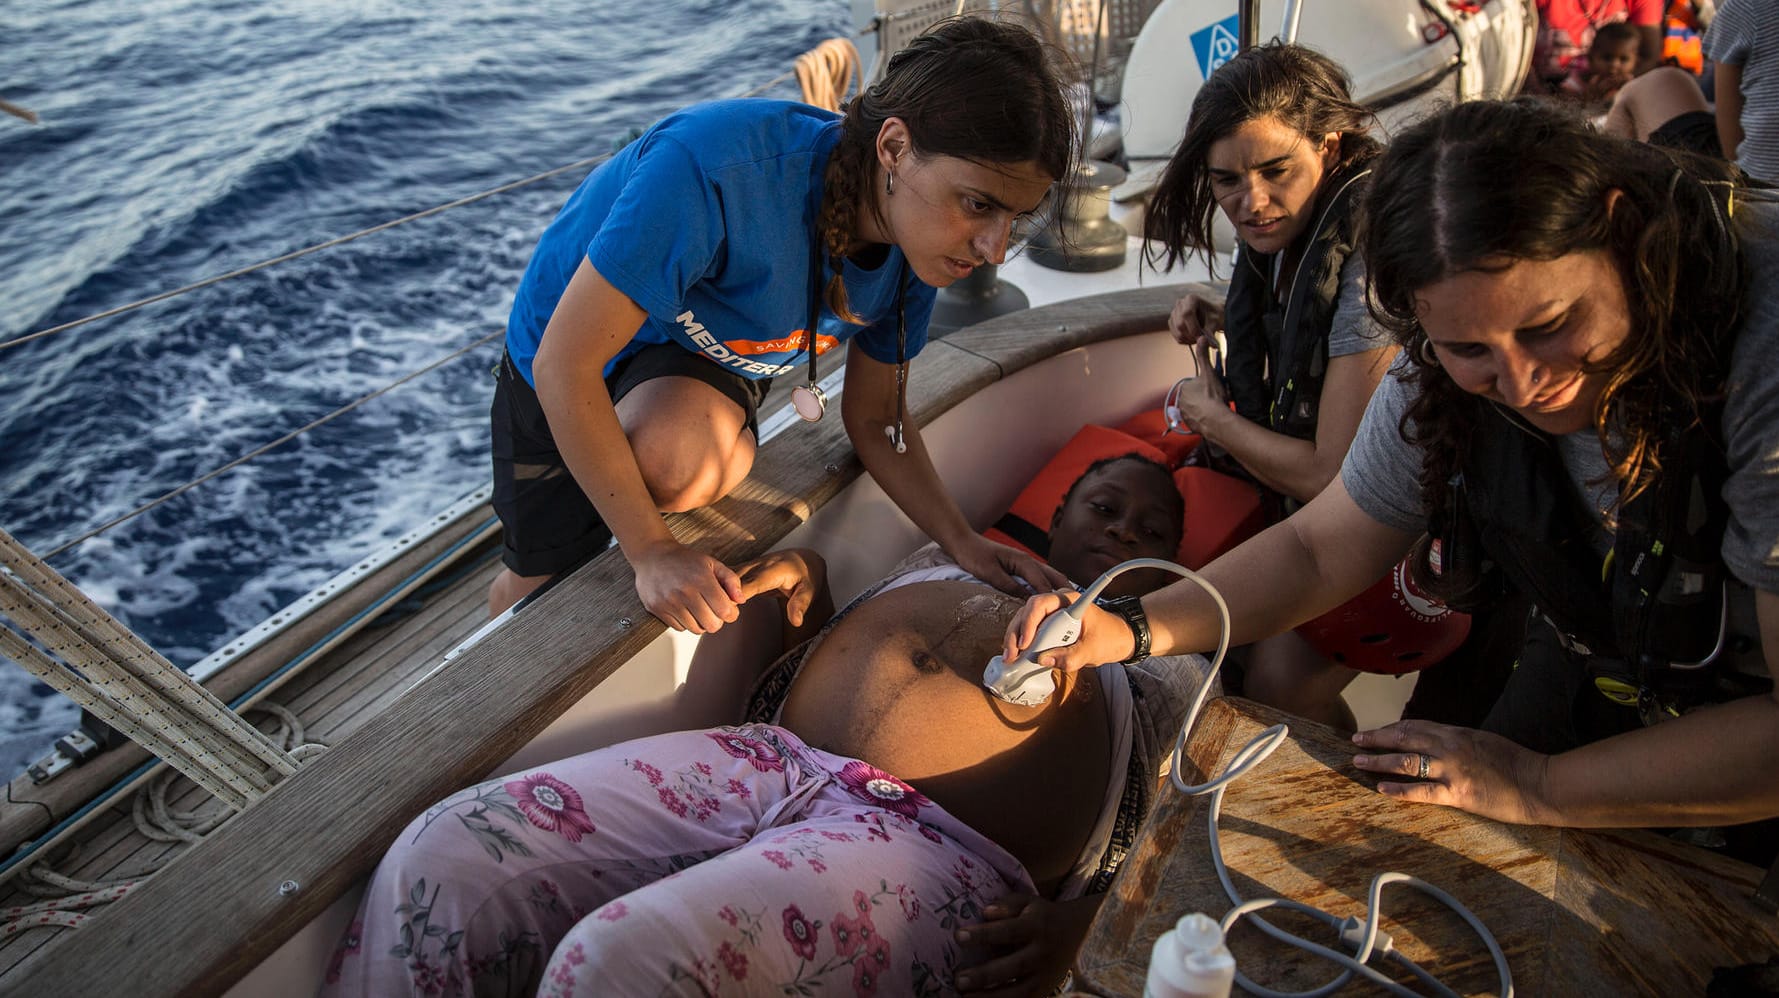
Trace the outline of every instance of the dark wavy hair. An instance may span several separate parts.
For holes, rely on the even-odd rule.
[[[1348,75],[1337,63],[1314,50],[1293,44],[1273,42],[1241,52],[1213,72],[1193,100],[1184,137],[1166,166],[1146,209],[1145,230],[1165,249],[1145,248],[1145,259],[1168,269],[1198,251],[1213,265],[1212,227],[1217,204],[1211,188],[1208,161],[1211,146],[1251,121],[1271,116],[1307,139],[1319,142],[1330,131],[1341,134],[1339,166],[1376,153],[1380,145],[1367,132],[1375,117],[1370,110],[1351,99]]]
[[[1623,283],[1631,330],[1622,345],[1590,366],[1609,375],[1592,417],[1623,504],[1660,474],[1667,428],[1696,422],[1722,394],[1724,372],[1747,278],[1729,212],[1739,191],[1738,176],[1727,163],[1597,133],[1575,112],[1552,103],[1523,99],[1463,103],[1423,120],[1395,138],[1374,169],[1360,241],[1378,317],[1404,348],[1405,376],[1419,389],[1400,430],[1426,454],[1419,486],[1434,524],[1444,523],[1460,455],[1490,413],[1489,401],[1463,391],[1437,364],[1415,314],[1417,293],[1460,272],[1499,269],[1519,260],[1550,261],[1576,252],[1606,251]],[[1443,584],[1422,562],[1420,575],[1437,591]]]
[[[906,122],[915,152],[923,156],[944,155],[989,165],[1032,162],[1056,180],[1069,175],[1079,149],[1078,129],[1057,64],[1066,57],[1045,45],[1031,30],[1011,21],[965,16],[942,20],[890,58],[882,79],[844,107],[841,134],[824,174],[824,195],[818,222],[834,273],[826,289],[827,304],[837,316],[857,322],[850,311],[840,276],[841,261],[856,233],[861,194],[868,194],[869,211],[880,212],[875,142],[883,123],[893,116]]]

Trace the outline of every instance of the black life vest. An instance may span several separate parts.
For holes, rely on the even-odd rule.
[[[1429,524],[1447,562],[1477,565],[1531,597],[1573,654],[1584,659],[1603,691],[1609,680],[1629,683],[1648,719],[1651,702],[1673,708],[1745,695],[1765,684],[1712,665],[1727,662],[1728,572],[1720,552],[1729,512],[1721,494],[1728,475],[1722,416],[1736,329],[1726,321],[1712,350],[1716,366],[1706,380],[1711,396],[1697,407],[1676,398],[1658,416],[1657,452],[1662,466],[1654,481],[1616,511],[1617,524],[1610,552],[1603,560],[1589,541],[1600,527],[1563,465],[1556,440],[1478,397],[1455,402],[1479,408],[1471,438],[1462,445],[1444,523]],[[1733,240],[1726,201],[1716,227],[1720,238]]]
[[[1339,295],[1341,269],[1354,249],[1355,209],[1370,174],[1369,155],[1344,165],[1329,176],[1313,210],[1315,221],[1283,302],[1273,293],[1272,276],[1276,254],[1262,254],[1240,246],[1225,305],[1225,324],[1228,340],[1224,379],[1239,414],[1250,421],[1299,439],[1313,439],[1317,428],[1319,399],[1328,361],[1328,340]]]
[[[1727,615],[1727,572],[1720,553],[1729,510],[1721,495],[1727,472],[1719,402],[1694,420],[1670,412],[1660,446],[1663,466],[1655,481],[1620,509],[1611,552],[1603,560],[1589,541],[1599,527],[1575,488],[1552,438],[1492,408],[1462,454],[1451,507],[1468,542],[1455,538],[1444,549],[1453,556],[1473,547],[1512,585],[1532,598],[1572,652],[1582,656],[1597,679],[1626,683],[1649,708],[1651,700],[1673,707],[1745,694],[1724,671],[1710,668],[1723,648]],[[1436,537],[1454,534],[1445,524],[1435,524]]]

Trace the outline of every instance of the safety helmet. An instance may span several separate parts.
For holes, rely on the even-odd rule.
[[[1326,659],[1363,672],[1397,675],[1418,671],[1443,659],[1462,644],[1470,629],[1470,616],[1447,608],[1414,583],[1405,561],[1358,595],[1296,629]]]

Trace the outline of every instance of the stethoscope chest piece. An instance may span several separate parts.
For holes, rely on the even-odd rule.
[[[790,402],[793,409],[800,418],[807,422],[817,422],[823,418],[828,402],[826,394],[817,383],[812,382],[806,385],[800,385],[793,388],[790,394]]]

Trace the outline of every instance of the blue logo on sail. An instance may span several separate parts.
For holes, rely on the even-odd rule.
[[[1206,79],[1219,67],[1239,52],[1239,14],[1203,28],[1189,37],[1203,75]]]

